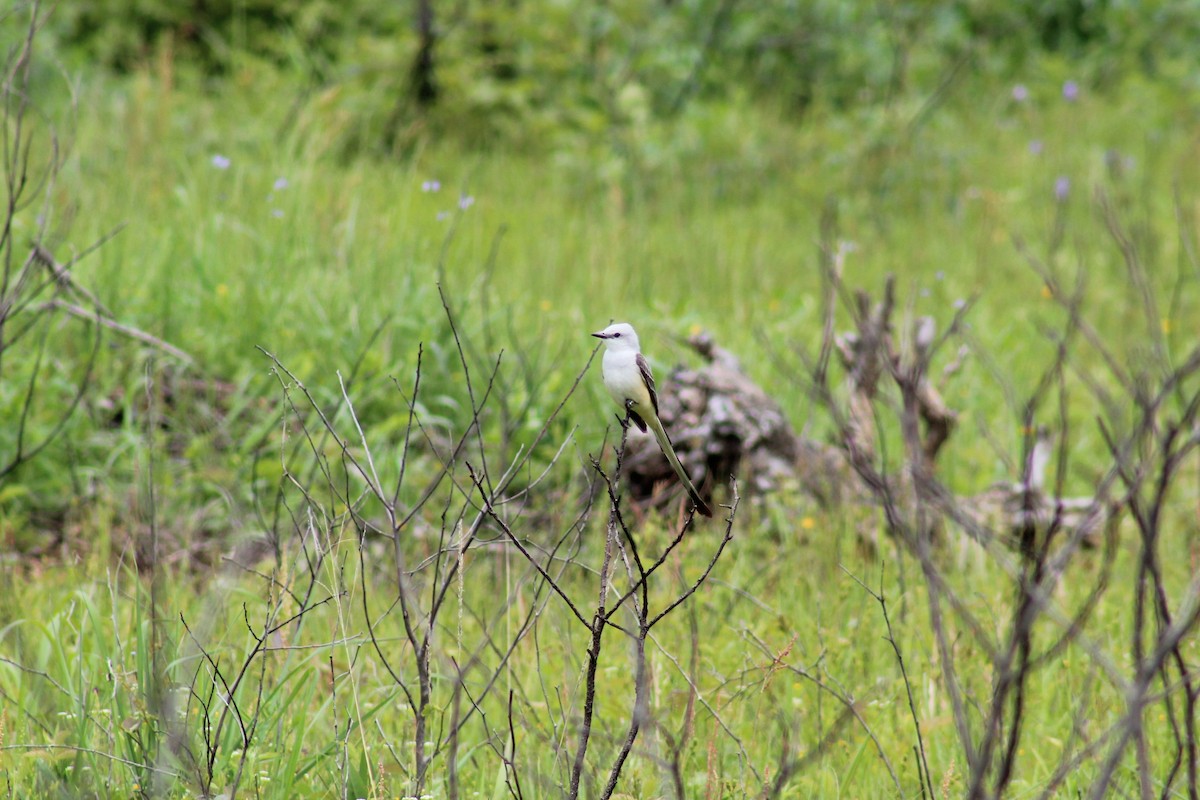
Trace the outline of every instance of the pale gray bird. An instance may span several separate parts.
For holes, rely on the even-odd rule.
[[[649,364],[640,351],[637,334],[629,323],[616,323],[592,335],[605,341],[606,349],[602,362],[602,374],[605,385],[613,399],[624,409],[628,408],[630,417],[642,432],[646,432],[648,427],[653,432],[662,451],[688,493],[697,510],[704,516],[711,517],[712,511],[701,497],[679,461],[672,444],[659,418],[657,395]]]

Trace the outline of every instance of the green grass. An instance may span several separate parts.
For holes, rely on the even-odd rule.
[[[812,749],[844,709],[785,666],[798,666],[851,696],[910,794],[917,790],[911,719],[879,607],[838,565],[886,591],[892,622],[911,678],[934,777],[956,796],[965,770],[927,627],[924,595],[910,570],[901,589],[891,557],[863,555],[836,522],[818,518],[807,543],[754,532],[762,521],[751,514],[711,584],[692,601],[703,642],[694,679],[699,691],[743,745],[747,759],[704,710],[699,710],[684,767],[690,793],[702,794],[716,776],[733,796],[757,792],[751,767],[761,775],[775,767],[784,736],[802,753]],[[50,565],[15,582],[6,603],[5,653],[26,668],[0,671],[10,703],[4,713],[4,771],[19,793],[72,785],[80,793],[133,793],[153,776],[93,751],[171,770],[181,766],[154,747],[172,730],[199,750],[202,713],[184,691],[201,665],[194,642],[179,623],[179,614],[231,677],[250,647],[243,614],[255,624],[278,603],[257,579],[234,572],[200,581],[172,570],[161,576],[159,650],[151,647],[149,584],[104,555],[83,563]],[[389,745],[402,752],[413,734],[405,703],[365,639],[359,592],[370,585],[374,615],[385,605],[386,569],[376,568],[366,580],[358,573],[355,538],[351,534],[334,543],[328,568],[318,576],[317,600],[341,586],[349,593],[307,614],[301,629],[287,628],[271,653],[257,662],[236,698],[244,714],[262,715],[247,766],[248,784],[262,797],[337,796],[339,758],[363,759],[385,798],[403,793],[404,782],[388,752]],[[549,725],[559,702],[572,718],[579,712],[586,634],[553,598],[540,618],[537,662],[529,639],[499,685],[517,696],[518,756],[526,791],[548,796],[565,775],[549,744],[573,731]],[[1027,727],[1012,796],[1032,794],[1048,777],[1069,737],[1076,704],[1085,702],[1087,723],[1097,733],[1115,721],[1124,708],[1121,691],[1096,677],[1088,654],[1072,647],[1037,673],[1029,688]],[[489,632],[501,648],[509,642],[524,607],[535,600],[518,559],[491,548],[469,555],[460,596],[456,587],[438,634],[435,689],[448,701],[452,658],[461,659],[482,642],[478,622],[465,608],[489,609],[497,592],[521,599]],[[864,730],[852,721],[839,729],[823,756],[797,777],[784,796],[891,796],[895,789]],[[654,714],[674,733],[683,722],[690,648],[685,616],[657,628],[650,656]],[[608,639],[600,673],[600,726],[591,752],[601,773],[628,714],[630,654],[618,635]],[[1004,572],[983,562],[946,571],[972,611],[1003,634]],[[1102,646],[1119,668],[1127,665],[1130,615],[1121,593],[1129,578],[1127,558],[1120,556],[1109,594],[1089,626],[1108,637]],[[482,743],[483,724],[468,727],[461,760],[461,787],[490,795],[499,762]],[[981,661],[961,674],[969,693],[986,699],[991,674],[964,632],[951,626],[963,664]],[[622,786],[632,796],[661,796],[670,790],[649,762],[634,758]],[[218,788],[231,782],[242,754],[236,726],[228,725],[215,769]],[[690,538],[678,569],[695,577],[716,539],[703,530]],[[394,663],[404,663],[403,633],[395,612],[378,624],[376,634]],[[1082,579],[1096,566],[1086,562],[1056,601],[1070,610],[1090,588]],[[173,703],[169,720],[149,714],[154,681],[162,679]],[[568,574],[563,586],[582,605],[593,595],[594,580]],[[492,736],[505,735],[504,702],[493,697],[485,706]],[[1146,721],[1153,742],[1169,733],[1157,709]],[[434,770],[429,793],[444,796],[444,760]],[[1065,786],[1088,787],[1095,768],[1084,766]],[[663,538],[652,526],[639,532],[644,550]],[[274,573],[299,587],[296,564]],[[662,581],[653,604],[674,588],[674,579]],[[1186,582],[1188,567],[1177,562],[1172,580]],[[595,563],[597,538],[584,548],[585,560]],[[1189,659],[1200,655],[1194,638],[1184,652]],[[330,669],[337,672],[337,692],[330,693]],[[477,692],[486,673],[468,682]]]
[[[1087,311],[1131,363],[1149,339],[1115,246],[1104,230],[1092,193],[1110,194],[1150,260],[1149,271],[1164,297],[1186,276],[1159,323],[1173,349],[1193,346],[1200,293],[1179,234],[1197,225],[1196,104],[1134,76],[1069,103],[1058,96],[1067,68],[1048,61],[1027,105],[1012,103],[1008,88],[969,77],[926,116],[919,98],[842,114],[818,110],[802,124],[749,102],[693,108],[683,120],[584,148],[542,152],[464,151],[452,142],[425,141],[406,160],[340,160],[334,142],[350,121],[314,102],[288,127],[291,87],[275,74],[248,69],[208,92],[159,72],[84,82],[70,159],[54,191],[60,258],[122,228],[74,271],[120,319],[177,345],[196,359],[186,374],[233,385],[229,400],[154,407],[167,425],[149,438],[143,398],[149,351],[117,338],[103,349],[97,386],[64,439],[18,476],[0,516],[0,532],[15,546],[34,534],[39,506],[65,507],[66,548],[60,559],[5,560],[0,615],[0,786],[10,796],[150,796],[166,785],[147,765],[185,775],[166,794],[196,796],[192,769],[167,755],[169,734],[200,752],[205,725],[184,691],[203,664],[181,618],[222,668],[239,664],[250,644],[245,624],[296,610],[258,575],[171,559],[149,579],[131,565],[153,519],[167,546],[212,551],[262,530],[263,499],[280,483],[281,391],[257,345],[275,354],[327,404],[361,358],[353,399],[386,473],[395,475],[407,409],[390,376],[408,390],[420,342],[425,345],[421,415],[432,431],[460,434],[471,413],[437,288],[440,281],[471,344],[476,375],[505,348],[504,392],[514,408],[533,397],[518,438],[529,442],[592,352],[588,333],[617,318],[635,322],[660,374],[686,355],[678,340],[695,327],[709,329],[813,436],[830,430],[795,374],[765,348],[814,347],[820,331],[817,225],[828,198],[837,200],[849,284],[877,291],[890,271],[912,313],[949,322],[957,299],[979,296],[969,322],[1019,400],[1032,390],[1053,349],[1038,328],[1063,319],[1012,240],[1043,256],[1060,213],[1066,234],[1050,265],[1067,276],[1087,272]],[[843,707],[785,666],[802,667],[854,698],[909,797],[918,794],[912,721],[879,607],[839,566],[885,589],[940,797],[961,794],[965,771],[915,565],[908,557],[860,546],[854,516],[779,499],[742,509],[731,549],[691,604],[701,635],[695,685],[732,734],[699,708],[683,771],[690,796],[756,796],[786,741],[800,754],[817,747]],[[343,796],[396,797],[407,790],[388,748],[406,754],[412,717],[365,635],[362,591],[380,615],[389,603],[389,554],[372,541],[362,575],[354,531],[335,525],[313,599],[333,598],[281,633],[281,649],[256,660],[236,700],[260,719],[245,761],[236,724],[222,728],[214,771],[217,794],[244,768],[242,790],[262,797]],[[449,709],[452,662],[481,643],[481,621],[470,614],[512,594],[515,606],[490,629],[499,647],[513,641],[521,610],[545,601],[538,652],[525,640],[459,752],[463,796],[497,797],[508,688],[517,696],[518,757],[527,796],[554,796],[566,762],[551,743],[572,744],[581,698],[585,634],[556,598],[534,600],[517,555],[492,547],[468,556],[461,597],[453,592],[437,635],[435,698]],[[1095,733],[1118,719],[1125,701],[1085,652],[1073,647],[1034,676],[1013,797],[1033,796],[1053,771],[1081,701]],[[979,431],[1018,451],[1021,421],[986,364],[972,358],[944,391],[963,419],[940,466],[953,489],[970,494],[1010,475]],[[545,543],[568,527],[587,454],[599,453],[610,411],[592,374],[537,455],[543,465],[573,429],[575,439],[520,533]],[[882,759],[860,724],[850,721],[787,787],[784,797],[881,797],[896,793]],[[684,611],[663,624],[650,651],[653,711],[675,731],[687,700],[688,625]],[[601,666],[599,724],[589,761],[600,781],[628,716],[631,664],[627,644],[610,632]],[[1126,536],[1088,634],[1118,667],[1129,666],[1133,542]],[[971,609],[1003,636],[1012,599],[1007,573],[991,559],[963,558],[948,544],[947,576]],[[1165,542],[1167,581],[1179,598],[1196,558],[1193,482],[1182,484]],[[1072,393],[1072,490],[1086,491],[1106,463],[1089,398]],[[985,704],[992,681],[990,660],[951,624],[968,693]],[[632,797],[670,796],[663,772],[641,750],[628,764],[619,790]],[[1099,572],[1099,554],[1082,557],[1055,602],[1076,608]],[[706,528],[691,535],[674,570],[694,580],[717,537]],[[293,541],[281,562],[253,565],[298,591],[308,584]],[[379,622],[378,639],[404,664],[401,623],[395,611]],[[582,562],[598,565],[603,522],[590,521],[580,540]],[[563,586],[583,604],[595,595],[595,574],[571,570]],[[1161,759],[1171,735],[1156,707],[1146,721],[1154,757]],[[1089,785],[1097,765],[1088,761],[1060,790],[1070,796]],[[649,553],[665,536],[654,519],[637,533]],[[445,797],[445,757],[435,764],[429,793]],[[679,587],[667,576],[654,589],[658,605]],[[1130,755],[1116,783],[1137,788]],[[413,540],[413,560],[433,552],[434,540]],[[1065,204],[1053,198],[1058,176],[1072,181]],[[1097,354],[1079,347],[1080,368],[1097,370]],[[435,469],[422,450],[413,486]],[[486,429],[488,448],[502,446],[494,416]],[[441,507],[417,520],[436,533]],[[665,740],[645,731],[644,747],[661,751]],[[156,514],[147,490],[153,451]],[[1110,151],[1123,166],[1118,178],[1106,166]],[[104,396],[126,413],[115,423]]]

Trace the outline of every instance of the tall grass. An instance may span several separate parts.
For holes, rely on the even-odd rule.
[[[812,679],[850,695],[909,793],[917,793],[912,731],[902,683],[878,606],[841,567],[884,593],[917,698],[932,773],[950,797],[962,792],[964,772],[945,691],[941,687],[920,593],[890,556],[860,552],[840,519],[816,515],[804,541],[764,531],[761,518],[751,517],[712,586],[699,593],[692,611],[702,639],[694,673],[687,624],[683,618],[656,633],[649,660],[655,712],[673,726],[683,719],[689,680],[722,721],[700,710],[684,764],[688,790],[700,796],[716,785],[739,796],[776,766],[785,736],[801,753],[813,750],[844,709]],[[154,785],[154,769],[190,775],[165,745],[168,735],[186,735],[186,744],[201,753],[203,709],[186,687],[205,693],[199,640],[216,663],[234,671],[249,648],[245,618],[256,624],[278,598],[268,598],[261,579],[235,573],[202,582],[168,569],[159,603],[163,675],[152,670],[149,589],[132,568],[100,557],[86,563],[53,565],[15,581],[6,601],[5,659],[0,675],[5,697],[2,767],[17,796],[75,786],[71,793],[128,795]],[[306,614],[303,625],[283,633],[235,696],[242,713],[262,717],[244,767],[238,726],[228,724],[215,770],[218,786],[229,786],[239,769],[247,770],[244,786],[261,797],[342,796],[343,764],[350,763],[355,795],[397,796],[406,782],[391,756],[412,738],[401,694],[368,651],[359,595],[367,584],[382,592],[383,577],[360,575],[354,535],[332,542],[319,596],[346,594]],[[529,705],[521,714],[517,756],[528,793],[551,796],[564,764],[553,748],[569,733],[546,724],[560,704],[573,716],[580,701],[579,661],[586,644],[562,606],[549,603],[542,619],[537,661],[528,647],[501,680]],[[1112,725],[1124,708],[1120,691],[1097,676],[1089,655],[1071,647],[1032,682],[1015,795],[1034,790],[1047,780],[1072,735],[1072,716],[1082,702],[1093,733]],[[794,780],[785,796],[890,796],[896,791],[866,730],[852,722],[839,727],[817,760]],[[486,608],[497,591],[535,602],[528,589],[505,583],[505,557],[486,548],[468,559],[460,594],[452,598],[438,642],[447,655],[461,657],[481,632],[470,609]],[[610,753],[625,713],[619,698],[630,692],[626,652],[618,643],[600,673],[601,705],[596,751]],[[1001,619],[1009,602],[1003,570],[988,561],[947,572],[975,613]],[[497,762],[485,738],[477,738],[460,753],[461,787],[494,798]],[[1104,643],[1119,670],[1128,657],[1119,643],[1130,640],[1128,605],[1115,591],[1098,608],[1094,624],[1109,640]],[[668,791],[652,759],[634,758],[622,786],[631,796],[658,796]],[[963,672],[968,688],[983,698],[992,679],[985,654],[972,650],[966,639],[957,657],[979,670]],[[376,636],[401,659],[403,633],[395,615],[377,620]],[[149,691],[162,680],[170,681],[170,720],[156,716]],[[682,575],[696,575],[705,555],[695,545],[676,566]],[[1067,584],[1057,602],[1072,609],[1092,587]],[[1187,582],[1190,569],[1183,559],[1167,564],[1173,582]],[[430,790],[437,797],[445,791],[445,763],[434,769]],[[1152,743],[1166,744],[1166,719],[1151,718]],[[1086,765],[1063,789],[1088,786],[1095,773]],[[1125,586],[1129,568],[1119,557],[1111,585]],[[566,577],[567,591],[585,590],[587,576]],[[648,548],[663,534],[652,526],[639,532]],[[651,732],[644,745],[651,756],[665,744]],[[208,696],[214,718],[224,703],[219,690]],[[508,640],[503,623],[489,632],[503,648]],[[285,582],[303,566],[295,564],[276,574]],[[520,599],[511,610],[513,631],[522,612]],[[1186,652],[1199,656],[1194,638]]]

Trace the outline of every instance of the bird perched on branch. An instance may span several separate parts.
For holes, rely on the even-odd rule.
[[[688,493],[696,509],[704,516],[711,517],[713,512],[699,494],[680,462],[672,444],[659,418],[657,393],[649,364],[640,351],[638,337],[633,327],[627,323],[616,323],[592,335],[603,340],[607,348],[602,360],[602,375],[606,388],[617,403],[628,412],[630,419],[645,433],[648,427],[653,433],[662,451]]]

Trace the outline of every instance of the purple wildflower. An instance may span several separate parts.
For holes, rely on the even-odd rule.
[[[471,196],[461,196],[458,205],[459,209],[464,211],[471,207],[475,203],[475,199]]]
[[[285,177],[279,177],[274,181],[273,187],[275,191],[281,191],[289,186],[289,180]]]
[[[212,155],[211,164],[216,168],[222,170],[228,169],[231,165],[231,159],[221,154]]]
[[[1014,101],[1018,103],[1024,103],[1029,97],[1029,92],[1027,88],[1024,84],[1017,84],[1012,88],[1011,96]]]
[[[1028,150],[1030,154],[1036,156],[1041,154],[1044,149],[1044,144],[1042,140],[1038,139],[1029,141]]]
[[[1054,191],[1057,201],[1062,202],[1066,200],[1070,191],[1070,179],[1065,176],[1061,176],[1056,179],[1054,186]]]
[[[1078,98],[1080,89],[1078,83],[1073,80],[1068,80],[1063,84],[1062,91],[1063,97],[1068,101],[1074,101]]]
[[[440,181],[436,180],[427,180],[422,183],[421,188],[422,191],[427,193],[440,191],[441,186]]]

